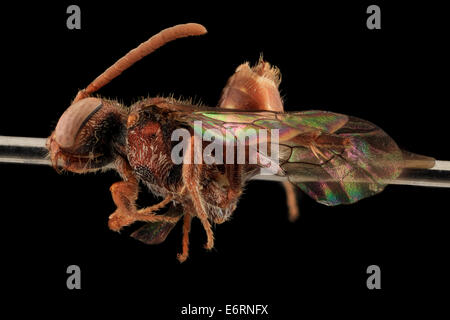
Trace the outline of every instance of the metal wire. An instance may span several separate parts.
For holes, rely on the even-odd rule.
[[[47,151],[45,147],[46,139],[42,138],[20,137],[0,136],[0,163],[30,164],[35,165],[51,165],[47,155]],[[390,184],[435,187],[450,188],[450,161],[437,160],[434,167],[430,169],[404,169],[400,177],[394,180],[386,181]],[[284,181],[288,179],[285,177],[266,175],[259,175],[252,178],[256,180],[277,181]],[[311,181],[311,176],[304,176],[305,181]]]

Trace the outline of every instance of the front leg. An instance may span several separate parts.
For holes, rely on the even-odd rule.
[[[156,223],[154,222],[161,222],[176,223],[179,219],[179,217],[174,217],[163,215],[157,215],[150,213],[163,207],[172,200],[172,196],[170,195],[156,205],[137,211],[135,205],[131,206],[127,198],[129,190],[129,185],[123,182],[119,182],[112,185],[111,190],[114,201],[118,207],[114,213],[109,218],[109,228],[114,231],[119,231],[124,227],[130,225],[137,221]]]
[[[131,168],[126,160],[120,158],[116,163],[116,167],[124,180],[113,184],[110,189],[113,200],[117,207],[116,211],[111,216],[110,214],[108,225],[111,230],[115,231],[119,231],[124,227],[129,225],[137,221],[152,222],[168,222],[175,223],[178,221],[178,217],[171,217],[151,214],[152,211],[158,210],[168,204],[172,200],[172,196],[169,195],[160,203],[145,209],[139,210],[136,209],[136,202],[139,190],[139,184]]]
[[[134,195],[135,193],[135,186],[131,183],[123,181],[112,184],[110,188],[112,195],[113,200],[117,207],[114,213],[110,215],[108,225],[111,230],[116,231],[120,231],[122,227],[129,225],[134,222],[133,216],[135,211],[136,211],[134,203],[136,199]]]
[[[114,213],[110,215],[108,225],[111,230],[118,231],[123,227],[129,225],[134,222],[132,217],[136,212],[136,205],[135,203],[138,197],[139,188],[139,184],[130,166],[126,160],[122,158],[118,158],[116,162],[116,169],[122,177],[124,181],[114,183],[110,188],[113,200],[117,208]]]

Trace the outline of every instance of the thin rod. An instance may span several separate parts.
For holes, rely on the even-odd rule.
[[[46,138],[15,137],[7,136],[0,136],[0,163],[30,164],[37,165],[50,165],[50,161],[47,156],[47,151],[45,147],[46,142]],[[400,177],[394,180],[387,181],[385,182],[391,184],[404,185],[421,186],[450,188],[450,161],[443,161],[437,160],[434,167],[430,169],[404,169]],[[255,180],[278,181],[287,181],[286,177],[275,176],[271,175],[258,175],[252,178]],[[300,176],[295,178],[305,182],[311,181],[312,177],[306,175],[303,181]]]

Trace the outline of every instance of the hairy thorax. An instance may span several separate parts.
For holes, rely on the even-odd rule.
[[[174,142],[171,138],[172,132],[179,128],[175,122],[166,122],[167,117],[167,106],[161,108],[160,103],[176,105],[172,99],[145,99],[132,106],[127,125],[127,153],[129,163],[138,178],[153,194],[163,197],[172,195],[174,201],[186,207],[192,207],[191,199],[182,193],[185,187],[182,176],[183,164],[174,162],[171,156],[172,147],[179,141]],[[240,194],[229,194],[230,183],[223,166],[202,164],[199,191],[202,195],[203,204],[211,219],[218,223],[226,221],[231,215],[235,208]]]

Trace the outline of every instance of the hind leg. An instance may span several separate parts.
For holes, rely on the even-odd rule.
[[[295,187],[292,183],[288,181],[283,181],[282,184],[284,188],[286,194],[286,198],[289,215],[289,219],[292,223],[293,222],[297,220],[299,216],[299,209],[297,200]]]

